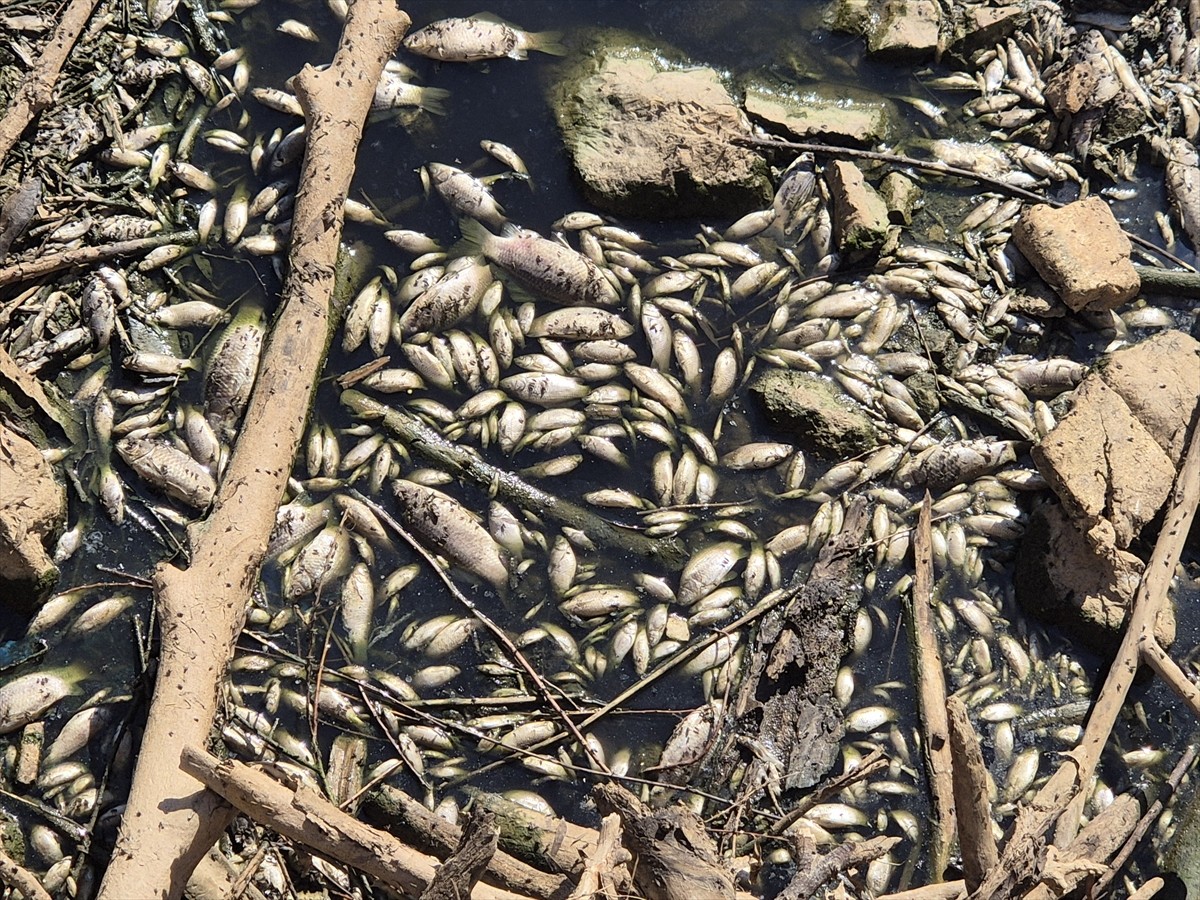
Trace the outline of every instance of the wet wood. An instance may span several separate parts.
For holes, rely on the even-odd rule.
[[[932,815],[930,825],[930,872],[932,881],[941,881],[946,867],[955,830],[955,798],[947,707],[945,677],[932,616],[933,602],[933,563],[931,529],[931,495],[926,491],[920,510],[916,530],[913,535],[914,571],[912,591],[908,601],[908,630],[913,652],[919,716],[921,724],[922,750],[932,798]]]
[[[58,25],[46,46],[42,48],[38,61],[25,78],[12,98],[7,111],[0,120],[0,170],[8,153],[37,114],[48,107],[53,100],[55,85],[62,68],[97,5],[97,0],[72,0],[65,10]]]
[[[1041,875],[1043,881],[1025,894],[1025,900],[1056,900],[1067,895],[1108,868],[1106,864],[1118,850],[1137,825],[1141,814],[1140,802],[1130,794],[1122,794],[1086,825],[1065,849],[1047,848],[1045,862]]]
[[[1104,746],[1119,715],[1142,658],[1142,644],[1152,636],[1157,615],[1166,598],[1200,500],[1200,428],[1193,422],[1192,436],[1171,495],[1166,504],[1164,523],[1136,593],[1118,652],[1092,708],[1080,744],[1064,756],[1063,762],[1033,799],[1018,810],[1017,819],[999,863],[978,890],[972,894],[972,900],[989,900],[1010,896],[1014,885],[1033,879],[1038,868],[1043,835],[1066,812],[1059,834],[1074,836],[1081,806],[1071,805],[1085,784],[1090,784]]]
[[[420,896],[420,900],[458,900],[471,894],[496,851],[499,834],[494,815],[486,811],[480,811],[471,817],[462,834],[462,840],[456,851],[437,871],[432,881]]]
[[[141,256],[159,247],[175,244],[190,246],[196,244],[199,239],[198,231],[191,229],[181,231],[155,234],[150,236],[98,245],[82,247],[42,254],[33,259],[0,268],[0,288],[33,280],[68,269],[88,267],[96,263],[122,257]]]
[[[43,888],[37,876],[21,866],[6,853],[0,845],[0,883],[8,887],[14,892],[21,894],[27,900],[51,900],[50,894]]]
[[[747,765],[738,810],[750,805],[762,791],[807,788],[817,783],[833,766],[844,732],[841,710],[832,693],[839,663],[849,650],[851,626],[862,597],[862,575],[859,558],[869,518],[865,498],[856,498],[849,505],[841,532],[824,544],[810,572],[797,571],[785,593],[785,603],[764,615],[747,657],[731,709],[735,726],[724,731],[715,750],[711,783],[724,789],[739,766]]]
[[[597,545],[647,558],[669,567],[681,567],[686,560],[686,552],[677,540],[666,538],[650,538],[639,532],[620,528],[586,509],[533,486],[512,473],[493,466],[472,449],[447,440],[412,414],[389,407],[357,391],[349,390],[341,394],[341,403],[357,416],[378,422],[409,449],[451,475],[488,489],[501,499],[515,503],[539,516],[585,532]]]
[[[1150,266],[1134,265],[1141,280],[1142,290],[1147,293],[1154,293],[1194,298],[1200,298],[1200,272],[1175,269],[1166,269]]]
[[[191,529],[192,562],[186,570],[164,562],[154,576],[162,634],[157,680],[129,797],[113,855],[100,889],[102,900],[179,897],[192,869],[225,828],[233,811],[195,778],[180,774],[179,763],[184,747],[204,745],[212,725],[223,680],[265,552],[278,507],[297,453],[335,320],[332,307],[345,201],[364,124],[382,69],[411,22],[392,0],[357,0],[352,4],[334,60],[325,71],[306,66],[293,82],[306,116],[307,144],[294,213],[288,275],[275,324],[266,345],[243,425],[209,517]]]
[[[568,900],[620,900],[625,895],[619,886],[630,881],[625,865],[631,859],[630,855],[621,845],[621,821],[618,813],[611,813],[603,819],[599,833],[599,839],[596,851],[587,858],[576,887],[569,896]],[[615,874],[619,868],[621,872],[620,878]]]
[[[901,842],[901,838],[879,836],[859,842],[849,842],[841,844],[824,854],[817,854],[810,839],[802,838],[797,843],[795,858],[798,870],[792,881],[778,896],[778,900],[809,900],[822,886],[841,873],[855,867],[864,867],[873,860],[884,855]]]
[[[582,871],[583,861],[595,853],[599,844],[599,833],[594,829],[582,827],[563,819],[542,814],[495,794],[465,785],[464,790],[476,804],[496,814],[500,832],[500,846],[509,853],[535,867],[549,872],[576,873]]]
[[[686,808],[679,806],[664,810],[652,810],[626,790],[613,782],[596,786],[592,794],[603,814],[616,812],[621,818],[623,844],[633,857],[634,883],[648,900],[694,900],[701,897],[717,900],[735,897],[733,884],[729,873],[718,857],[716,847],[702,822]]]
[[[279,834],[333,859],[360,870],[386,886],[409,896],[419,896],[433,881],[439,860],[409,847],[386,833],[372,828],[339,809],[306,784],[289,781],[277,781],[258,768],[232,760],[221,760],[195,747],[187,747],[183,752],[181,768],[259,823]],[[469,896],[502,900],[528,900],[527,896],[491,885],[472,892]]]
[[[958,696],[951,696],[947,702],[950,749],[952,761],[953,791],[958,836],[965,883],[971,891],[977,888],[998,860],[998,850],[993,831],[993,822],[987,784],[988,775],[978,736],[970,722],[964,702]]]
[[[440,857],[450,856],[462,841],[462,829],[435,815],[417,801],[400,790],[389,785],[381,785],[379,789],[366,797],[364,813],[367,821],[380,827],[398,831],[420,847]],[[499,848],[488,862],[484,878],[499,885],[546,900],[561,895],[566,879],[561,875],[549,874],[518,859]]]

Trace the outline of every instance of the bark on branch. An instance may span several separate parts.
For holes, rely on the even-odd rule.
[[[228,810],[221,799],[178,770],[183,748],[204,745],[211,727],[221,685],[264,556],[275,513],[296,455],[329,339],[336,262],[343,223],[342,212],[365,119],[384,64],[411,23],[392,0],[358,0],[351,6],[339,47],[329,68],[321,72],[307,66],[294,82],[308,125],[307,146],[295,208],[289,275],[283,291],[280,311],[264,353],[243,426],[209,518],[192,532],[193,560],[187,571],[164,563],[156,573],[155,585],[162,629],[162,648],[154,695],[126,811],[112,860],[100,889],[103,900],[137,897],[178,898],[190,872],[226,825]]]
[[[19,87],[10,107],[0,121],[0,170],[8,153],[34,117],[52,102],[55,83],[61,70],[97,4],[97,0],[72,0],[48,44],[43,48],[39,61]]]

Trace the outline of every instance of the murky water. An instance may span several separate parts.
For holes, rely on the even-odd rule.
[[[449,246],[459,236],[455,220],[438,199],[424,197],[418,169],[430,161],[451,163],[485,175],[503,170],[478,148],[484,138],[516,148],[529,167],[532,180],[500,180],[492,187],[511,220],[545,234],[565,212],[590,208],[575,181],[543,92],[561,63],[535,52],[528,61],[501,60],[479,65],[440,64],[407,56],[423,83],[450,91],[445,116],[407,115],[370,125],[363,141],[351,196],[374,206],[398,227],[423,231]],[[912,97],[958,105],[926,87],[919,74],[865,58],[862,41],[822,29],[823,2],[559,2],[516,0],[494,4],[490,11],[529,30],[561,30],[570,49],[582,47],[589,29],[619,29],[727,74],[731,87],[749,75],[801,86],[811,80],[864,88],[892,98]],[[320,727],[303,702],[304,683],[319,662],[332,670],[344,664],[346,651],[337,618],[338,589],[290,603],[282,598],[280,566],[268,565],[241,655],[260,654],[275,668],[260,672],[247,665],[236,673],[228,711],[270,709],[276,732],[286,732],[322,759],[335,732],[348,726],[331,713]],[[63,584],[102,582],[93,596],[125,590],[136,599],[136,619],[87,637],[52,641],[46,665],[80,662],[92,669],[87,688],[109,683],[113,694],[135,693],[142,648],[153,628],[149,591],[138,583],[183,533],[134,502],[140,523],[113,529],[98,511],[87,542],[64,572]],[[466,583],[463,589],[511,634],[527,636],[526,656],[585,712],[639,679],[628,659],[600,673],[586,664],[588,650],[604,655],[622,619],[584,623],[559,615],[548,597],[544,549],[527,539],[530,566],[508,598]],[[441,690],[420,691],[424,700],[463,701],[460,710],[431,710],[458,727],[475,727],[471,699],[494,694],[498,685],[524,698],[532,689],[521,679],[478,670],[480,662],[509,665],[480,633],[446,656],[431,660],[404,644],[407,629],[440,615],[461,615],[462,608],[424,567],[400,596],[379,605],[368,666],[410,680],[434,665],[460,668]],[[858,685],[851,707],[885,703],[897,709],[900,726],[882,739],[907,738],[914,757],[897,764],[889,779],[924,788],[913,737],[909,666],[893,572],[882,572],[865,610],[875,632],[853,663]],[[304,64],[329,60],[341,28],[323,4],[265,3],[241,16],[230,30],[232,43],[246,45],[255,86],[280,87]],[[1039,646],[1058,668],[1053,687],[1027,685],[1026,714],[1084,694],[1100,678],[1097,659],[1065,646],[1063,635],[1028,624],[1011,598],[1011,543],[982,541],[989,565],[981,581],[946,588],[962,600],[973,586],[996,609],[997,628]],[[593,730],[610,757],[627,752],[633,771],[656,762],[660,746],[681,714],[703,702],[717,676],[674,676],[643,692]],[[726,476],[717,502],[742,505],[735,524],[764,540],[785,526],[814,517],[818,503],[776,500],[783,487],[778,471]],[[1123,750],[1145,743],[1176,749],[1193,724],[1155,684],[1137,693],[1146,715],[1122,724]],[[630,442],[631,469],[584,467],[546,485],[575,499],[595,487],[622,487],[644,496],[657,446]],[[270,263],[212,253],[206,259],[216,294],[228,299],[265,294],[269,312],[280,278]],[[741,395],[723,412],[697,404],[693,423],[709,434],[720,425],[726,445],[783,439]],[[947,233],[978,198],[975,185],[926,183],[929,201],[913,225],[914,242],[926,242],[931,232]],[[490,759],[475,739],[458,734],[453,749],[428,751],[425,762],[439,799]],[[982,127],[953,114],[943,128],[901,99],[893,147],[919,136],[982,139]],[[358,244],[369,276],[387,265],[404,277],[410,257],[397,251],[373,228],[348,223],[345,240]],[[645,221],[621,222],[671,253],[683,253],[703,224],[723,229],[729,221]],[[974,684],[980,664],[970,658],[970,629],[950,612],[952,689]],[[320,389],[313,419],[340,433],[343,454],[359,440],[328,378]],[[1154,238],[1153,211],[1164,203],[1157,187],[1114,207],[1130,229]],[[260,187],[244,160],[203,148],[196,161],[216,174],[226,195],[240,178]],[[636,562],[602,550],[586,557],[595,584],[630,585]],[[569,780],[537,779],[536,788],[556,809],[577,811],[586,786]],[[703,510],[685,534],[691,551],[720,539],[721,506]],[[443,16],[475,14],[478,4],[413,2],[405,6],[417,27]],[[1089,362],[1104,344],[1083,330],[1055,336],[1050,346]],[[247,100],[253,133],[290,130],[296,122]],[[492,771],[481,783],[495,790],[529,787],[531,773],[512,764]],[[880,791],[862,801],[872,817],[894,804],[922,812],[920,794],[893,799]],[[322,40],[311,45],[277,33],[274,26],[290,16],[312,25]],[[371,359],[369,350],[343,353],[338,339],[326,373],[335,376]],[[545,621],[565,630],[577,641],[575,656],[531,632]],[[418,558],[402,547],[374,558],[378,578]],[[369,720],[350,725],[370,733],[371,764],[396,754]],[[1200,643],[1200,619],[1183,608],[1179,647]],[[486,514],[490,498],[483,489],[452,489],[467,507]],[[1112,764],[1102,774],[1115,792],[1143,775]],[[1061,748],[1040,735],[1021,734],[1009,752],[1042,745],[1044,757]],[[492,696],[485,712],[525,708],[528,701]],[[556,454],[524,451],[512,460],[514,467],[529,467]],[[454,410],[466,396],[432,390],[423,395]],[[919,849],[908,846],[908,878],[920,883]],[[640,527],[640,514],[615,510],[605,515],[630,527]],[[784,578],[812,557],[806,549],[786,558]],[[215,125],[236,128],[242,110],[235,104]],[[821,477],[830,464],[811,457],[807,484]],[[186,351],[202,357],[213,338],[200,334]],[[201,385],[197,378],[182,386],[181,397],[196,403]],[[0,636],[22,634],[23,622],[9,622]],[[995,728],[984,735],[989,752],[996,752]],[[56,722],[73,711],[69,701],[53,714]],[[296,758],[275,736],[265,743]],[[405,776],[401,783],[420,793],[418,779]],[[1001,780],[1008,767],[997,761],[993,773]],[[650,569],[647,574],[671,578],[675,572]],[[311,477],[300,459],[296,479]],[[292,676],[279,675],[281,664],[295,666]],[[531,533],[546,523],[525,520]],[[338,685],[357,700],[348,681]],[[719,319],[722,335],[733,324]],[[716,347],[705,349],[708,367]]]

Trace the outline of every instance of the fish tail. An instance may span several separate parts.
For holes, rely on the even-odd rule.
[[[450,258],[482,254],[486,241],[494,236],[482,223],[474,219],[462,218],[459,222],[461,236],[460,240],[450,247],[447,253]]]
[[[446,89],[433,87],[423,87],[418,107],[430,113],[437,115],[446,115],[446,110],[444,102],[450,95],[450,91]]]
[[[567,47],[562,43],[563,31],[545,31],[540,32],[528,33],[527,45],[529,49],[537,50],[544,53],[555,56],[567,56]]]

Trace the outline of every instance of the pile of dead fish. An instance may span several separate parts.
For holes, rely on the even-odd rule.
[[[846,710],[845,768],[878,746],[893,760],[886,773],[812,809],[798,825],[821,844],[888,831],[918,854],[924,838],[909,683],[877,674],[897,629],[919,491],[932,490],[938,623],[950,680],[987,736],[1000,814],[1010,813],[1044,773],[1042,757],[1077,740],[1091,675],[1017,611],[1005,567],[1022,532],[1028,495],[1045,489],[1026,452],[1055,422],[1055,400],[1083,378],[1084,360],[1011,349],[1050,346],[1054,325],[1010,303],[1023,263],[1008,239],[1021,203],[986,194],[961,213],[954,244],[935,247],[895,234],[870,272],[839,275],[830,192],[817,162],[806,157],[779,174],[775,203],[722,228],[702,226],[691,245],[663,247],[593,212],[567,212],[546,236],[509,221],[483,179],[437,159],[424,166],[430,192],[461,224],[462,240],[451,248],[348,200],[347,219],[385,232],[398,262],[375,269],[349,301],[337,343],[343,383],[402,410],[528,482],[650,536],[676,538],[687,550],[681,567],[633,564],[569,528],[459,482],[372,421],[349,421],[333,407],[315,410],[231,677],[222,737],[235,754],[274,761],[320,788],[327,762],[308,722],[388,738],[361,780],[396,778],[449,818],[458,815],[457,786],[488,757],[510,757],[542,777],[585,782],[589,756],[619,776],[687,757],[706,745],[749,643],[743,630],[686,651],[777,591],[842,524],[850,493],[870,498],[873,567],[836,697]],[[73,402],[88,420],[88,452],[47,451],[74,468],[76,488],[118,526],[148,530],[164,543],[210,505],[255,379],[269,312],[258,301],[227,302],[184,267],[208,250],[283,260],[304,126],[256,134],[253,103],[299,117],[297,100],[284,90],[255,86],[241,49],[195,57],[187,45],[146,33],[119,44],[115,73],[122,91],[182,78],[181,123],[146,124],[119,135],[100,157],[110,171],[142,171],[150,192],[189,199],[188,240],[162,246],[133,267],[104,266],[72,286],[32,289],[5,312],[2,341],[26,371],[74,383]],[[1115,45],[1091,30],[1072,43],[1059,10],[1040,6],[1028,31],[976,56],[974,68],[930,83],[978,93],[961,110],[1004,136],[986,143],[937,138],[920,146],[946,162],[1036,189],[1081,177],[1081,160],[1128,181],[1134,159],[1104,132],[1114,97],[1129,97],[1141,124],[1178,123],[1180,134],[1159,130],[1155,147],[1182,166],[1198,127],[1194,82],[1198,42],[1173,4],[1158,21],[1145,16]],[[120,805],[133,736],[113,729],[129,700],[74,668],[23,674],[0,687],[1,779],[54,813],[57,826],[28,828],[29,862],[55,888],[67,882],[84,826]],[[707,728],[679,728],[660,752],[607,723],[585,732],[587,754],[547,717],[520,668],[451,597],[378,510],[397,518],[568,698],[598,703],[679,655],[678,689],[706,709]],[[848,458],[833,459],[755,411],[751,388],[777,372],[806,374],[846,395],[869,436]],[[462,19],[414,32],[406,49],[447,62],[562,51],[557,35]],[[29,625],[28,638],[76,645],[124,620],[136,601],[130,593],[85,586],[56,594]],[[175,229],[176,218],[160,213],[61,223],[44,233],[41,252]],[[376,94],[377,111],[445,112],[446,91],[414,84],[407,65],[391,62]],[[1101,67],[1100,87],[1072,112],[1071,154],[1051,154],[1062,79],[1083,79],[1079,67]],[[40,764],[26,770],[17,736],[87,684],[91,694],[71,717],[52,723]],[[1174,327],[1172,313],[1146,307],[1090,324],[1109,343],[1146,327]],[[1168,186],[1194,241],[1195,183],[1168,171]],[[197,139],[229,157],[220,180],[188,161]],[[88,512],[59,541],[60,563],[87,545]],[[529,176],[517,151],[479,137],[509,175]],[[897,887],[898,855],[875,874],[875,891]],[[1162,751],[1129,748],[1131,769],[1159,764]],[[1092,815],[1112,800],[1112,788],[1098,781],[1087,802]],[[245,99],[235,129],[208,123]],[[289,19],[279,30],[310,41],[309,27]],[[153,3],[155,26],[169,20],[175,4]]]

